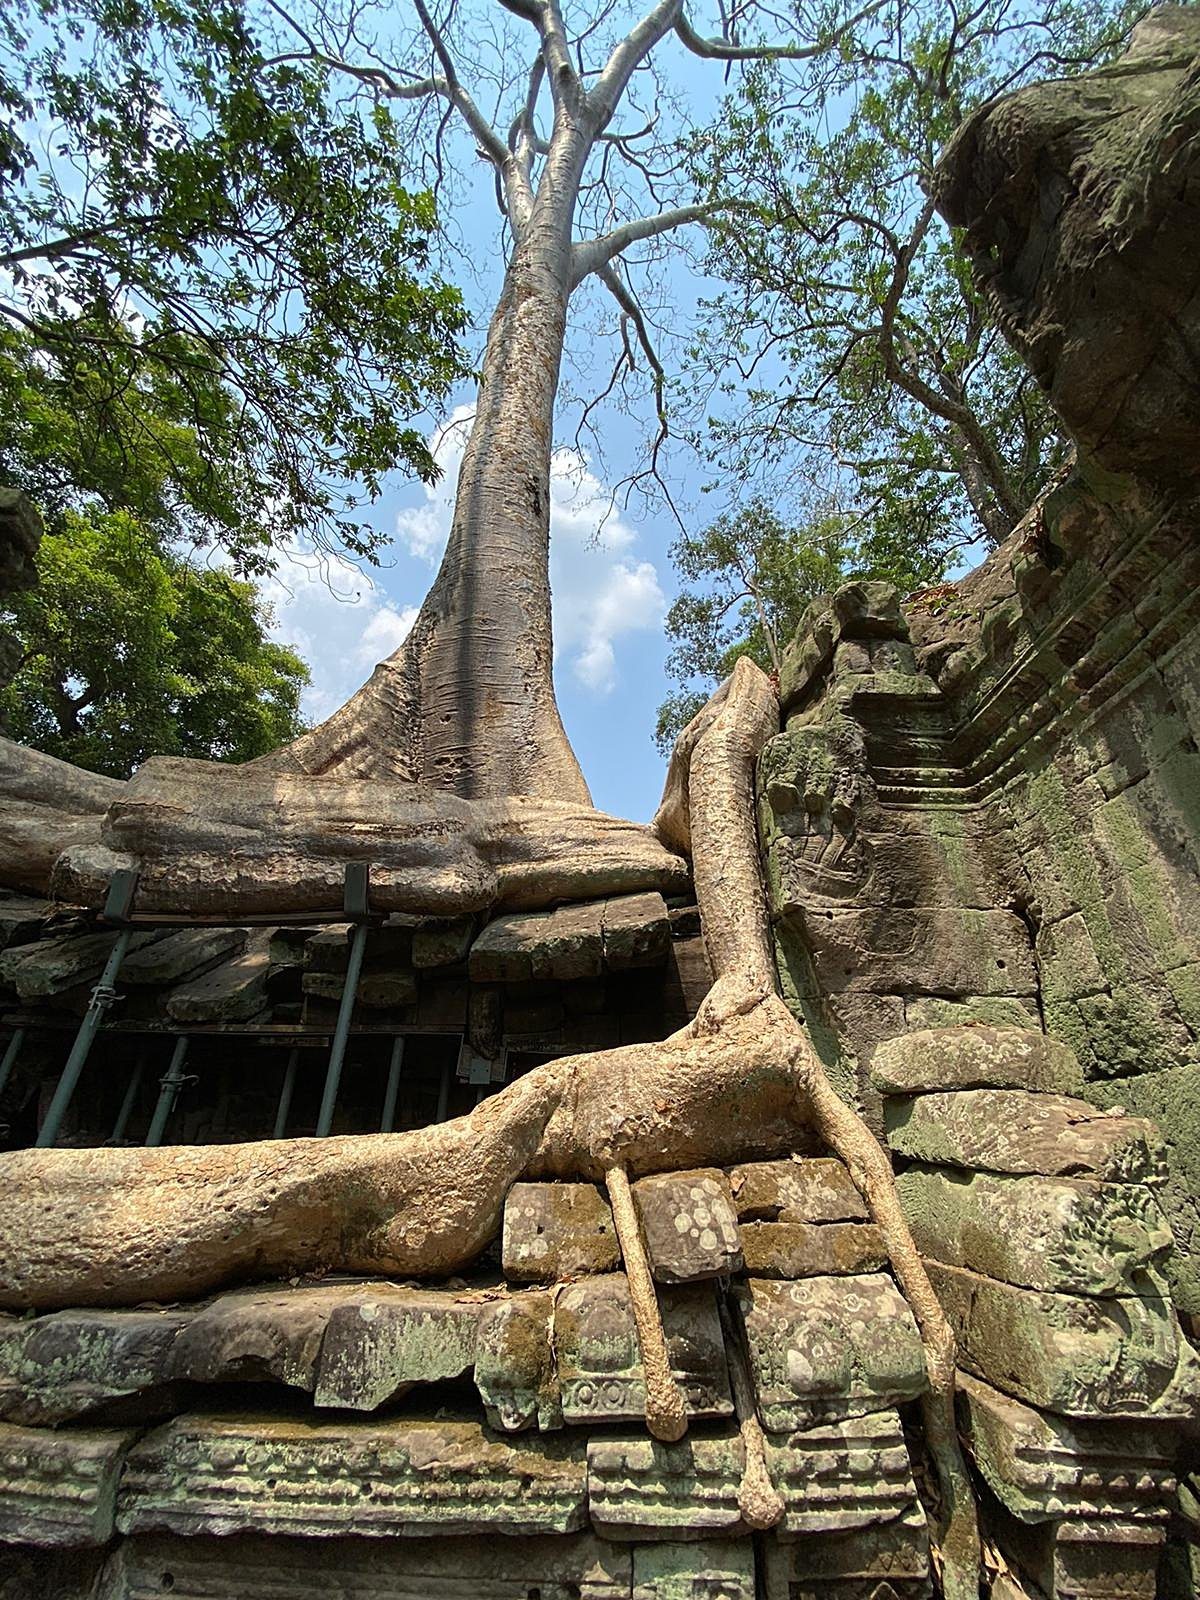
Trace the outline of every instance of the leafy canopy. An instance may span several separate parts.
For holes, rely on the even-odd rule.
[[[254,585],[219,569],[204,568],[162,549],[143,523],[126,511],[83,513],[67,510],[60,529],[45,534],[38,557],[39,584],[7,602],[5,619],[22,648],[21,664],[11,685],[0,693],[0,709],[14,738],[85,768],[124,778],[151,753],[239,761],[263,754],[302,731],[298,700],[309,673],[297,654],[267,637],[271,616]]]
[[[0,473],[35,497],[50,516],[93,495],[108,508],[129,507],[166,535],[225,547],[243,573],[266,570],[274,547],[296,536],[369,557],[379,539],[349,514],[396,464],[429,479],[435,470],[415,417],[465,373],[457,340],[465,321],[460,299],[428,269],[433,198],[404,188],[401,144],[388,111],[343,100],[320,63],[271,60],[238,0],[40,0],[22,16],[10,6],[0,13],[0,360],[3,364]],[[46,448],[45,412],[68,432]]]
[[[676,736],[745,653],[770,673],[778,671],[782,654],[810,602],[854,576],[883,578],[907,592],[930,581],[930,569],[921,548],[857,541],[850,521],[831,504],[815,505],[802,524],[787,524],[765,501],[755,498],[739,511],[721,517],[699,534],[678,537],[669,552],[682,586],[666,617],[666,632],[672,643],[665,668],[674,687],[659,707],[655,739],[660,751],[667,755]]]
[[[915,0],[903,6],[875,8],[843,44],[839,66],[814,73],[804,94],[795,94],[769,62],[748,72],[711,130],[691,143],[692,171],[700,196],[735,188],[754,203],[756,222],[715,220],[708,269],[726,285],[712,303],[696,359],[727,374],[723,413],[707,424],[711,458],[724,471],[786,494],[786,483],[821,484],[842,512],[869,531],[875,546],[921,544],[935,568],[978,540],[993,545],[1010,531],[1069,447],[1056,418],[1024,368],[1001,338],[974,287],[960,239],[937,218],[927,192],[939,153],[973,107],[1027,79],[1072,73],[1115,51],[1142,6],[1091,0],[980,0],[966,9],[937,0]]]

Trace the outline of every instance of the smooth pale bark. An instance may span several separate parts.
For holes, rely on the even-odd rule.
[[[550,476],[554,412],[570,291],[572,223],[588,137],[560,119],[561,135],[506,271],[502,291],[488,334],[473,425],[461,467],[451,531],[439,572],[407,639],[349,702],[315,730],[255,763],[266,770],[363,778],[398,777],[466,798],[527,795],[590,804],[588,787],[561,723],[553,689],[550,593],[548,576]]]

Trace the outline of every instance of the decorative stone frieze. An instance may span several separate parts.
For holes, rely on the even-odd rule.
[[[1150,1190],[1143,1186],[1109,1184],[1086,1179],[1013,1176],[939,1168],[913,1168],[898,1175],[897,1189],[915,1240],[922,1253],[951,1266],[965,1267],[1028,1288],[1094,1295],[1137,1295],[1145,1292],[1144,1271],[1160,1262],[1172,1246],[1172,1235]]]
[[[137,1435],[131,1430],[73,1429],[60,1431],[0,1424],[0,1547],[6,1542],[52,1548],[104,1546],[113,1534],[116,1489],[123,1461]],[[3,1556],[0,1552],[0,1576],[3,1571]]]
[[[584,1442],[569,1434],[527,1436],[518,1442],[497,1436],[475,1421],[409,1419],[380,1422],[319,1422],[248,1415],[233,1417],[183,1416],[148,1434],[130,1451],[119,1491],[118,1522],[121,1531],[229,1534],[248,1531],[322,1538],[356,1534],[388,1538],[400,1534],[568,1533],[583,1528],[587,1514]]]
[[[794,1283],[752,1278],[734,1291],[746,1334],[759,1411],[766,1429],[781,1433],[892,1406],[921,1394],[927,1384],[923,1354],[915,1322],[891,1278],[881,1273],[850,1277],[815,1277]]]
[[[1035,1409],[962,1372],[958,1379],[964,1425],[974,1462],[999,1500],[1023,1521],[1043,1521],[1064,1516],[1166,1519],[1170,1515],[1177,1487],[1175,1464],[1180,1445],[1174,1430],[1127,1420],[1111,1422],[1071,1419]]]
[[[643,1420],[645,1413],[645,1381],[626,1275],[612,1273],[568,1285],[559,1290],[554,1316],[554,1345],[565,1421],[577,1424]],[[731,1416],[733,1409],[721,1329],[712,1287],[703,1284],[660,1290],[659,1301],[672,1369],[683,1390],[690,1415],[701,1419]]]

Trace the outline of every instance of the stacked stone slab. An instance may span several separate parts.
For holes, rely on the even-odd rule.
[[[1032,1031],[978,1026],[917,1031],[879,1046],[871,1075],[884,1100],[889,1141],[902,1166],[896,1182],[910,1226],[958,1339],[963,1430],[989,1498],[989,1526],[1013,1566],[1048,1600],[1155,1600],[1164,1533],[1175,1507],[1181,1428],[1198,1415],[1200,1366],[1166,1292],[1162,1268],[1173,1241],[1156,1198],[1165,1175],[1162,1142],[1152,1123],[1101,1111],[1075,1097],[1083,1073],[1068,1047]]]
[[[597,1600],[752,1600],[764,1582],[771,1594],[851,1600],[886,1583],[904,1600],[931,1594],[928,1536],[897,1406],[921,1393],[925,1379],[920,1341],[845,1169],[830,1158],[805,1158],[646,1176],[633,1186],[676,1378],[686,1399],[691,1428],[680,1444],[661,1444],[645,1432],[645,1381],[632,1305],[607,1201],[594,1184],[520,1183],[509,1193],[501,1240],[502,1271],[426,1288],[349,1279],[244,1288],[193,1306],[67,1311],[0,1321],[0,1537],[30,1575],[12,1594],[85,1593],[94,1579],[113,1600],[160,1593],[166,1572],[175,1596],[305,1595],[327,1586],[335,1570],[365,1594],[440,1596],[588,1595]],[[738,1340],[765,1433],[768,1471],[785,1505],[781,1524],[757,1545],[744,1522],[738,1494],[747,1463],[729,1375],[728,1338]],[[763,1271],[745,1269],[745,1240],[757,1240]]]

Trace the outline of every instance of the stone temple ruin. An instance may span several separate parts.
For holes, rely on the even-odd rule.
[[[885,585],[853,583],[809,610],[774,686],[746,662],[681,739],[653,829],[537,797],[460,798],[373,779],[152,760],[125,786],[5,745],[0,838],[4,1052],[0,1080],[0,1596],[104,1600],[354,1597],[399,1600],[954,1600],[1185,1600],[1200,1584],[1200,597],[1200,14],[1156,10],[1113,68],[1001,100],[963,127],[943,162],[939,204],[962,227],[994,309],[1078,441],[1078,463],[971,577],[904,602]]]

